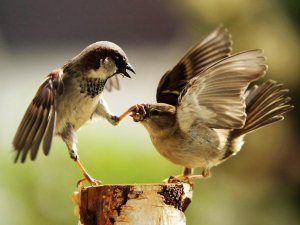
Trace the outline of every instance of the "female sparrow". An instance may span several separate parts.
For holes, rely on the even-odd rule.
[[[208,177],[211,168],[223,162],[241,150],[245,134],[269,124],[283,119],[282,115],[293,108],[289,103],[290,98],[285,96],[288,90],[283,89],[282,85],[272,81],[267,81],[260,86],[256,85],[247,90],[250,83],[263,77],[267,68],[262,50],[251,50],[231,55],[231,39],[226,29],[219,27],[196,45],[182,58],[176,66],[162,77],[157,88],[157,103],[137,105],[137,109],[133,110],[131,115],[135,122],[140,122],[148,131],[153,144],[160,154],[172,162],[184,167],[183,176],[177,176],[175,180],[191,178]],[[202,175],[193,175],[192,168],[202,168]]]

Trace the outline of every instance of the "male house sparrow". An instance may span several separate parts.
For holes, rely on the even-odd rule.
[[[138,109],[134,110],[131,115],[134,121],[139,122],[146,128],[154,145],[159,153],[174,163],[184,167],[183,175],[175,177],[179,179],[208,177],[210,173],[210,168],[219,164],[238,152],[242,148],[244,135],[258,128],[283,119],[282,115],[294,107],[288,104],[290,98],[285,96],[288,90],[283,89],[282,85],[272,81],[267,81],[260,86],[254,86],[247,91],[246,90],[250,83],[264,76],[267,68],[262,50],[253,50],[231,55],[231,39],[227,30],[221,26],[215,30],[204,39],[195,45],[179,62],[176,66],[162,77],[158,85],[156,98],[158,103],[138,105]],[[192,175],[192,168],[202,168],[202,175]]]
[[[87,172],[83,167],[79,160],[74,133],[96,114],[104,118],[113,125],[117,125],[126,113],[119,117],[114,115],[109,111],[105,100],[100,96],[105,86],[109,91],[114,87],[118,90],[119,84],[116,75],[121,74],[130,78],[126,70],[135,73],[133,69],[129,63],[126,55],[120,47],[113,43],[104,41],[100,41],[92,44],[87,47],[79,54],[70,60],[60,68],[52,71],[41,85],[25,114],[14,137],[13,144],[16,154],[15,163],[19,160],[24,163],[28,154],[32,160],[35,160],[41,143],[43,139],[43,150],[45,155],[49,155],[53,135],[59,135],[66,144],[71,158],[75,161],[83,173],[84,177],[81,181],[86,180],[94,185],[97,183]]]

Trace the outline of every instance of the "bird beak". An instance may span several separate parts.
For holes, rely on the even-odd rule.
[[[116,71],[113,75],[119,74],[123,74],[122,75],[130,78],[132,77],[127,73],[127,70],[131,71],[132,73],[136,74],[132,66],[128,63],[128,65],[127,63],[125,67],[123,67],[123,66]]]
[[[122,72],[124,76],[131,78],[129,74],[128,75],[127,70],[131,71],[133,74],[136,74],[132,66],[128,63],[125,67],[125,70],[123,71]]]

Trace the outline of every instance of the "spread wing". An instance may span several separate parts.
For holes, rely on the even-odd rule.
[[[110,92],[111,91],[114,89],[119,90],[120,88],[119,79],[117,75],[113,76],[107,80],[105,86],[106,90]]]
[[[25,162],[27,156],[30,151],[30,157],[33,161],[36,158],[38,150],[43,138],[43,148],[45,155],[48,155],[51,145],[52,139],[54,134],[54,130],[56,118],[56,109],[55,94],[62,94],[63,90],[62,71],[60,70],[55,70],[49,74],[46,80],[42,83],[37,92],[34,98],[28,107],[15,135],[13,142],[14,149],[16,152],[15,162],[17,162],[20,157],[20,162]]]
[[[265,64],[265,58],[262,50],[252,50],[230,56],[212,65],[203,71],[188,84],[181,94],[178,105],[177,116],[180,126],[184,131],[188,130],[195,120],[196,120],[212,128],[229,129],[235,129],[240,128],[244,125],[246,116],[245,111],[245,92],[249,84],[253,81],[263,76],[267,68]]]
[[[165,73],[165,74],[161,79],[158,86],[156,96],[157,102],[161,103],[165,103],[173,105],[176,105],[179,96],[181,92],[184,88],[188,81],[198,74],[209,65],[218,61],[230,55],[232,49],[231,48],[232,43],[231,36],[227,30],[222,26],[220,26],[216,29],[205,38],[192,47],[178,63],[173,69]]]

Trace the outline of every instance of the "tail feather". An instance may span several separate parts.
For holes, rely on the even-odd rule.
[[[293,106],[289,103],[291,99],[290,97],[286,96],[289,90],[283,88],[283,85],[269,79],[260,86],[253,86],[253,88],[248,91],[246,98],[246,112],[247,116],[244,127],[240,129],[235,129],[232,134],[235,137],[241,136],[254,130],[267,125],[284,119],[283,114],[293,109]]]

